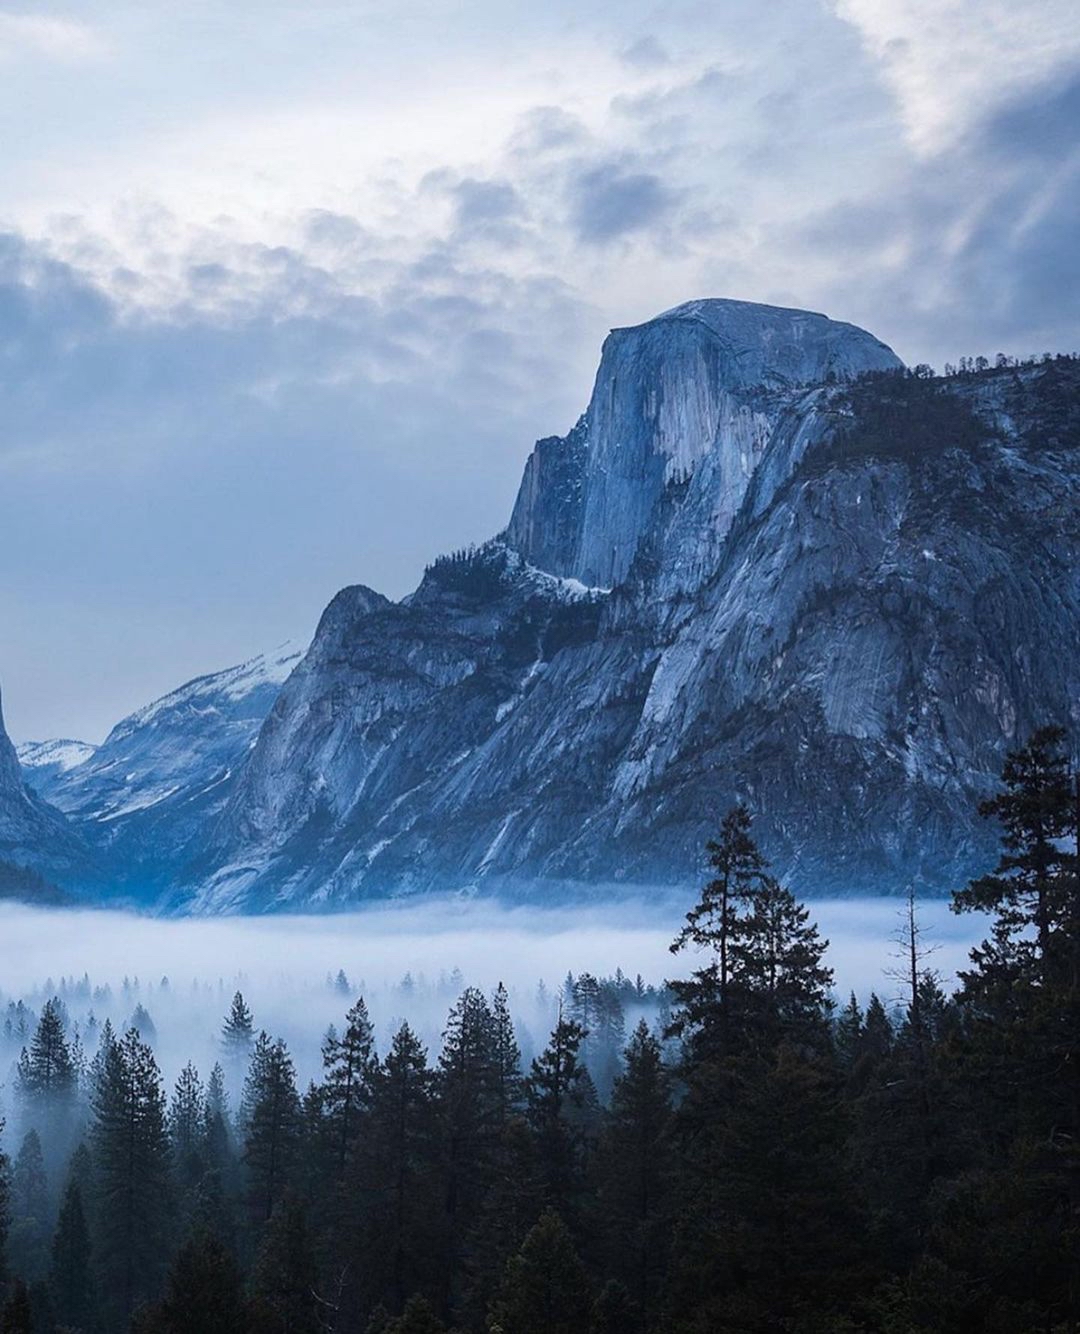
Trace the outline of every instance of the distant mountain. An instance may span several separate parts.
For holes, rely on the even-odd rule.
[[[108,869],[111,892],[142,900],[153,900],[171,880],[190,843],[221,808],[283,681],[303,656],[302,646],[288,643],[241,664],[189,682],[118,723],[98,748],[75,742],[30,743],[21,750],[26,780],[60,811]]]
[[[85,845],[61,814],[38,796],[25,784],[15,748],[7,734],[0,706],[0,898],[23,898],[33,901],[55,901],[56,888],[43,877],[81,877],[89,874],[92,860]]]
[[[985,863],[995,834],[973,812],[997,775],[1004,750],[1048,718],[1080,725],[1080,366],[1069,359],[938,379],[906,375],[892,351],[868,333],[817,314],[727,301],[694,302],[607,338],[589,409],[571,433],[536,445],[506,532],[478,549],[434,562],[417,591],[397,604],[363,587],[346,589],[327,607],[310,650],[286,683],[218,814],[203,829],[171,901],[195,911],[267,910],[438,889],[538,897],[699,878],[703,844],[732,800],[746,799],[775,866],[806,894],[946,889]]]
[[[55,778],[91,758],[97,749],[93,744],[71,739],[53,739],[54,740],[24,742],[16,746],[17,756],[27,782],[38,791],[50,785]]]

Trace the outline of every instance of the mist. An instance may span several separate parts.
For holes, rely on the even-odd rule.
[[[303,1083],[318,1073],[321,1041],[329,1024],[339,1025],[356,995],[365,996],[382,1052],[401,1020],[407,1020],[436,1056],[448,1009],[467,984],[489,992],[504,982],[526,1061],[542,1047],[555,1018],[560,990],[568,972],[644,979],[642,1002],[627,1009],[627,1031],[643,1016],[652,1024],[661,1016],[664,979],[685,975],[696,964],[693,954],[673,957],[669,950],[687,903],[661,900],[571,909],[512,908],[474,902],[389,905],[341,915],[161,920],[121,912],[50,910],[0,904],[0,1010],[4,1016],[0,1042],[2,1098],[10,1113],[10,1069],[25,1039],[10,1023],[20,1000],[35,1018],[45,1000],[58,993],[90,1056],[106,1017],[121,1032],[140,1004],[154,1027],[148,1034],[168,1083],[190,1058],[205,1076],[220,1055],[220,1026],[233,994],[240,989],[254,1012],[256,1028],[286,1039]],[[903,987],[890,973],[898,967],[896,937],[901,904],[879,898],[814,902],[810,911],[828,941],[838,998],[877,991],[888,1003],[899,1003]],[[934,951],[925,962],[951,987],[972,946],[985,932],[985,922],[972,915],[956,917],[941,900],[918,905],[924,943]]]

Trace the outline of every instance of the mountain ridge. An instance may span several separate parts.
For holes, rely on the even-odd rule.
[[[1046,720],[1080,724],[1076,659],[1054,645],[1080,641],[1080,370],[1072,358],[939,378],[908,371],[875,336],[822,315],[742,302],[691,302],[607,337],[588,409],[566,436],[540,439],[527,460],[508,526],[481,546],[432,561],[416,590],[396,603],[359,584],[341,590],[326,607],[309,649],[259,695],[231,764],[207,796],[210,765],[181,766],[178,791],[122,815],[123,838],[106,835],[108,753],[57,776],[57,792],[98,853],[134,863],[140,895],[171,911],[232,912],[342,906],[369,898],[442,891],[544,900],[692,882],[702,873],[702,846],[730,801],[747,800],[779,874],[798,878],[803,893],[944,892],[986,863],[994,833],[974,814],[1010,746]],[[160,723],[152,708],[133,731],[145,746]],[[77,793],[86,774],[97,774],[93,798],[80,811]]]

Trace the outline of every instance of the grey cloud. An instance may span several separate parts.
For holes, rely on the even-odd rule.
[[[454,193],[457,203],[457,218],[459,225],[466,227],[480,226],[493,222],[503,222],[522,213],[523,202],[515,187],[506,181],[466,178],[455,187]]]
[[[938,363],[966,354],[1005,352],[1021,355],[1049,350],[1074,350],[1080,325],[1080,158],[1073,147],[1080,104],[1080,74],[1029,91],[975,128],[939,159],[909,164],[888,189],[817,212],[787,232],[775,232],[768,241],[831,266],[829,303],[855,320],[874,321],[875,331],[896,344],[906,359]]]
[[[588,130],[579,118],[557,106],[540,106],[532,109],[523,115],[507,146],[510,156],[529,160],[538,155],[579,148],[591,139]]]
[[[401,595],[435,554],[489,536],[509,509],[524,458],[536,436],[567,427],[584,401],[598,330],[582,318],[582,305],[561,283],[469,268],[444,249],[411,266],[398,264],[380,296],[357,294],[297,251],[281,247],[202,246],[190,300],[168,316],[126,315],[87,278],[14,236],[0,239],[0,533],[2,661],[9,720],[17,736],[59,730],[100,735],[118,716],[182,679],[292,634],[307,635],[320,609],[342,584],[361,581]],[[537,318],[553,336],[536,342]]]
[[[580,240],[603,244],[630,233],[643,231],[660,222],[675,207],[677,195],[654,173],[627,170],[616,162],[589,167],[579,172],[570,183],[571,223]]]
[[[671,59],[664,47],[654,35],[649,34],[641,37],[622,50],[621,59],[629,66],[639,69],[652,69],[661,68],[671,63]]]

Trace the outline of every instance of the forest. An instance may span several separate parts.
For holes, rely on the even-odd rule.
[[[60,994],[34,1014],[9,1012],[6,1037],[18,1047],[0,1156],[0,1334],[440,1334],[938,1334],[1063,1334],[1080,1330],[1080,800],[1062,729],[1045,727],[1005,761],[999,790],[980,809],[1001,827],[999,862],[954,895],[955,911],[989,913],[991,928],[952,992],[935,973],[912,897],[896,969],[907,999],[898,1012],[874,995],[837,1001],[822,936],[795,894],[772,875],[743,805],[726,813],[708,850],[713,873],[672,945],[671,981],[657,993],[626,977],[568,976],[551,1031],[525,1060],[508,990],[466,987],[452,1000],[439,1049],[430,1051],[405,1021],[382,1051],[364,999],[340,976],[341,1021],[324,1034],[320,1075],[303,1088],[286,1042],[260,1028],[240,992],[224,1014],[217,1062],[203,1076],[190,1061],[167,1090],[147,1014],[120,1029],[106,1019],[88,1052]]]

